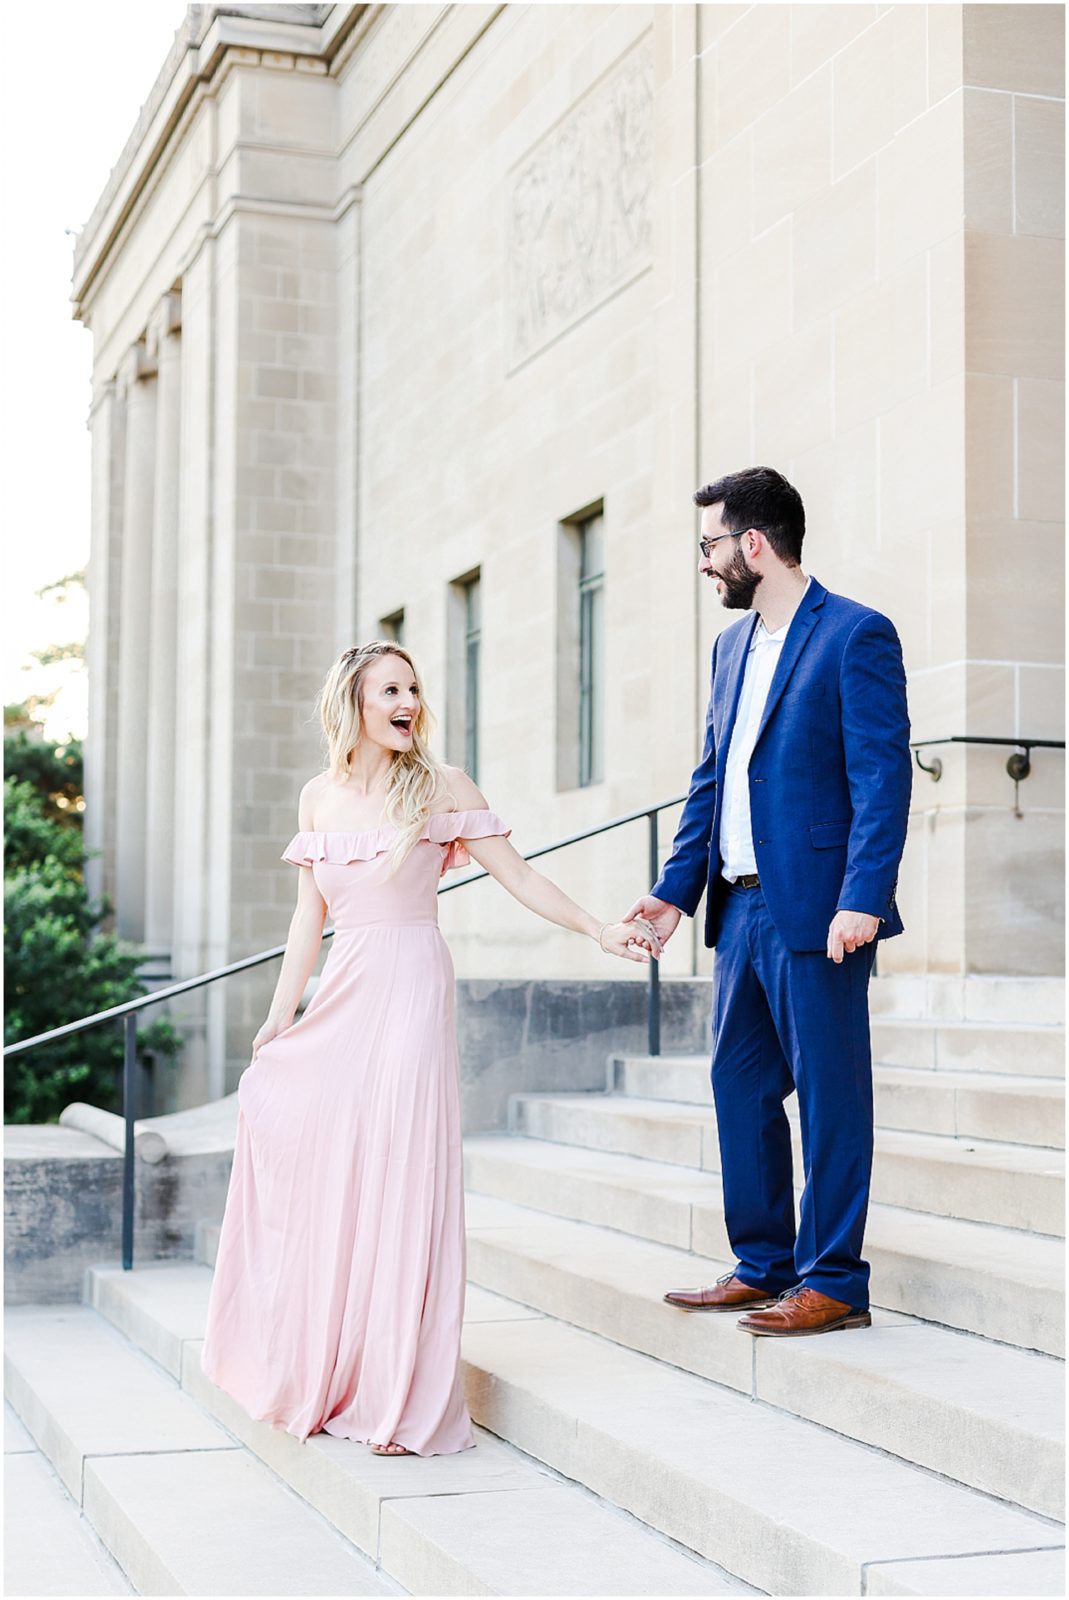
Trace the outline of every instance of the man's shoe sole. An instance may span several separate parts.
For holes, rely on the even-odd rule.
[[[867,1327],[871,1326],[871,1312],[865,1311],[850,1314],[843,1318],[823,1325],[819,1327],[788,1329],[749,1327],[741,1321],[737,1324],[742,1330],[756,1336],[789,1337],[810,1336],[843,1329]]]
[[[663,1301],[676,1308],[688,1311],[700,1311],[746,1313],[752,1310],[762,1309],[775,1305],[775,1296],[764,1300],[758,1300],[718,1304],[714,1303],[702,1304],[687,1304],[672,1299],[666,1294]]]

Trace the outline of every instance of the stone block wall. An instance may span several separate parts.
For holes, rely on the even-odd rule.
[[[471,6],[342,7],[280,31],[255,15],[200,7],[167,64],[76,253],[75,303],[95,335],[89,838],[106,850],[96,880],[116,885],[120,931],[170,952],[175,975],[189,975],[284,940],[296,884],[279,853],[295,828],[298,789],[322,764],[313,698],[331,659],[401,607],[444,748],[450,584],[478,568],[482,583],[480,785],[523,851],[685,790],[701,744],[711,642],[730,619],[696,573],[694,488],[743,464],[775,463],[799,486],[807,507],[806,567],[824,583],[890,613],[903,637],[915,736],[1061,737],[1062,10],[1055,6],[855,5],[553,7]],[[940,784],[918,772],[900,896],[908,932],[880,955],[884,971],[956,973],[1059,971],[1063,753],[1037,751],[1016,812],[1003,750],[946,747]],[[586,788],[558,787],[558,545],[562,521],[604,508],[606,778]],[[584,941],[535,920],[489,883],[439,902],[460,976],[635,978]],[[618,916],[650,883],[642,824],[542,860],[539,866],[599,916]],[[220,1091],[264,1012],[275,975],[264,968],[205,1000],[189,1095]],[[665,957],[669,976],[710,971],[698,924],[685,923]]]

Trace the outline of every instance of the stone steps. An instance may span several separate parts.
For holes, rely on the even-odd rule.
[[[771,1406],[1047,1516],[1064,1516],[1064,1367],[1060,1361],[884,1311],[875,1310],[873,1327],[861,1336],[787,1340],[753,1339],[736,1328],[736,1313],[685,1313],[663,1304],[666,1289],[713,1282],[727,1264],[583,1223],[568,1221],[503,1201],[470,1194],[467,1205],[469,1277],[471,1281],[551,1316],[741,1392]]]
[[[1064,1152],[1015,1144],[957,1139],[952,1136],[877,1129],[871,1194],[874,1201],[940,1216],[960,1218],[1051,1235],[1065,1232]],[[633,1155],[720,1173],[722,1164],[712,1101],[704,1109],[628,1095],[569,1094],[520,1094],[510,1097],[509,1124],[512,1132],[568,1145]],[[796,1095],[785,1104],[792,1123],[795,1174],[804,1172]]]
[[[925,1133],[937,1133],[1060,1149],[1065,1148],[1065,1085],[1062,1079],[904,1067],[876,1066],[873,1073],[875,1123],[878,1127]],[[706,1107],[711,1105],[710,1056],[611,1056],[607,1088],[625,1095],[690,1103]]]
[[[968,1556],[987,1574],[1008,1552],[1049,1554],[1063,1543],[1058,1523],[957,1484],[749,1397],[475,1287],[470,1288],[464,1354],[467,1396],[480,1432],[479,1450],[456,1457],[385,1463],[324,1434],[300,1444],[281,1430],[252,1422],[199,1372],[199,1344],[210,1274],[202,1265],[165,1266],[124,1274],[118,1269],[92,1269],[89,1292],[102,1311],[182,1374],[185,1394],[266,1462],[302,1500],[322,1511],[358,1547],[361,1517],[379,1526],[379,1563],[415,1593],[663,1594],[740,1592],[747,1585],[771,1593],[861,1593],[880,1564]],[[484,1230],[472,1216],[474,1244],[506,1220],[500,1210]],[[1026,1567],[1027,1593],[1046,1593],[1032,1563]],[[567,1485],[541,1471],[536,1462],[572,1481]],[[588,1508],[601,1520],[572,1521]],[[657,1548],[653,1566],[641,1559]]]
[[[5,1401],[4,1448],[5,1509],[4,1524],[4,1594],[9,1595],[59,1595],[96,1596],[133,1594],[134,1590],[9,1405]]]
[[[877,1305],[1026,1348],[1060,1356],[1064,1341],[1063,1245],[1060,1241],[993,1225],[932,1216],[877,1203],[870,1206],[864,1251],[872,1269],[872,1296]],[[466,1188],[574,1221],[589,1222],[716,1260],[731,1261],[719,1185],[713,1176],[671,1163],[500,1134],[470,1135],[465,1142]]]
[[[1040,1594],[1062,1578],[1027,1559],[1035,1551],[1048,1566],[1064,1539],[1061,1526],[944,1479],[588,1332],[546,1318],[469,1326],[464,1345],[469,1405],[481,1424],[771,1595],[846,1595],[872,1592],[871,1579],[887,1564],[968,1556],[977,1561],[979,1581],[993,1582],[1006,1553],[1018,1552],[1020,1592]]]
[[[384,1594],[400,1592],[331,1526],[294,1495],[168,1377],[87,1305],[12,1307],[5,1312],[5,1392],[14,1409],[136,1591],[153,1594]]]
[[[1065,1150],[1065,1080],[909,1068],[877,1067],[874,1072],[874,1105],[876,1125],[908,1131],[939,1133]]]
[[[966,1557],[902,1562],[875,1566],[867,1570],[865,1594],[872,1596],[909,1595],[927,1597],[960,1597],[964,1600],[976,1600],[982,1596],[1000,1597],[1018,1595],[1065,1594],[1065,1553],[1057,1550],[1038,1550],[1032,1552],[1004,1553],[994,1557]]]
[[[1063,1026],[1019,1023],[1005,1026],[987,1022],[901,1018],[873,1015],[871,1025],[873,1061],[877,1064],[942,1071],[992,1072],[1003,1075],[1064,1078],[1065,1067],[1065,1038]]]
[[[9,1350],[16,1404],[26,1404],[32,1418],[54,1418],[53,1430],[84,1437],[84,1430],[62,1415],[76,1409],[65,1383],[56,1381],[51,1357],[62,1353],[86,1387],[86,1369],[109,1344],[124,1351],[128,1383],[150,1371],[158,1390],[213,1432],[187,1442],[185,1460],[199,1480],[190,1488],[173,1452],[156,1450],[143,1482],[136,1473],[144,1454],[90,1461],[86,1471],[102,1478],[86,1508],[120,1544],[138,1589],[144,1576],[151,1592],[302,1594],[394,1593],[443,1594],[720,1594],[749,1592],[749,1586],[546,1468],[479,1428],[477,1449],[450,1456],[392,1460],[373,1457],[364,1445],[318,1433],[302,1443],[281,1429],[252,1420],[201,1372],[199,1358],[212,1271],[200,1263],[154,1265],[127,1273],[116,1267],[91,1268],[86,1275],[87,1306],[68,1308],[21,1308]],[[531,1310],[472,1288],[468,1318],[496,1324],[535,1316]],[[98,1407],[112,1416],[124,1416],[126,1387],[107,1381]],[[239,1526],[265,1546],[263,1560],[242,1580],[245,1537],[234,1537]],[[196,1563],[186,1548],[186,1521],[203,1546]],[[327,1543],[300,1554],[310,1528],[322,1531]],[[201,1505],[213,1508],[222,1533],[205,1531]],[[27,1348],[34,1328],[45,1331],[45,1353]],[[284,1563],[276,1555],[284,1532],[295,1547]],[[47,1321],[65,1312],[69,1323],[62,1338]],[[137,1436],[145,1451],[152,1420],[147,1416]],[[304,1576],[288,1588],[288,1575],[304,1563]],[[336,1575],[328,1564],[345,1557]]]
[[[991,1023],[1015,1026],[1022,1018],[1035,1025],[1065,1026],[1065,977],[1029,977],[985,975],[967,976],[890,974],[874,977],[869,986],[870,1015]]]

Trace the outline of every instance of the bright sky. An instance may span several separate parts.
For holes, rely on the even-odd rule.
[[[32,24],[21,45],[9,40],[0,96],[3,202],[7,236],[0,258],[0,292],[6,312],[2,436],[7,455],[5,478],[3,693],[5,703],[60,689],[45,722],[48,737],[85,736],[87,688],[84,670],[67,662],[44,668],[29,653],[86,637],[88,609],[77,590],[65,604],[36,598],[35,591],[86,565],[90,533],[90,459],[87,426],[93,336],[71,316],[69,299],[73,238],[68,235],[86,222],[149,92],[186,10],[177,0],[98,0],[93,6],[65,2],[36,15],[47,24],[47,41]]]

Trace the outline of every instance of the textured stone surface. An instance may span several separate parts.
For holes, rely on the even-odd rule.
[[[33,1451],[5,1457],[4,1592],[9,1595],[127,1595],[135,1592],[119,1567],[80,1512],[79,1507],[39,1452]]]
[[[140,1592],[230,1595],[395,1594],[398,1589],[318,1515],[296,1497],[246,1451],[236,1449],[218,1453],[156,1452],[146,1456],[109,1456],[86,1463],[85,1510]]]
[[[871,1195],[874,1201],[943,1216],[963,1218],[1052,1235],[1064,1232],[1064,1153],[1053,1149],[900,1130],[876,1129]],[[721,1157],[713,1108],[692,1111],[630,1096],[573,1095],[561,1097],[517,1095],[512,1100],[512,1130],[529,1137],[720,1172]],[[805,1171],[795,1097],[787,1106],[792,1122],[795,1173]]]
[[[891,1066],[875,1064],[873,1071],[874,1113],[876,1127],[999,1140],[1063,1150],[1065,1135],[1065,1086],[1063,1078],[969,1071],[949,1071],[913,1065]],[[609,1087],[635,1098],[681,1102],[712,1111],[709,1055],[690,1057],[665,1053],[658,1057],[616,1055],[610,1064]]]
[[[970,1597],[1020,1595],[1024,1596],[1065,1595],[1065,1554],[1064,1547],[929,1561],[907,1561],[869,1566],[866,1572],[866,1595],[913,1595],[929,1597],[954,1596]]]
[[[1060,1241],[991,1225],[933,1216],[883,1204],[870,1206],[864,1251],[871,1264],[874,1303],[1029,1348],[1060,1355],[1064,1344],[1064,1251]],[[595,1223],[715,1259],[730,1259],[717,1175],[630,1156],[494,1135],[469,1137],[464,1148],[468,1188],[569,1219]]]
[[[727,1386],[959,1481],[1053,1517],[1064,1515],[1064,1368],[1062,1362],[876,1309],[871,1328],[843,1337],[797,1340],[751,1340],[740,1334],[734,1314],[688,1313],[664,1305],[666,1289],[711,1284],[727,1264],[484,1198],[476,1226],[469,1223],[468,1272],[476,1282],[564,1321]]]
[[[72,1496],[81,1504],[86,1458],[111,1454],[137,1455],[154,1449],[205,1452],[234,1449],[234,1440],[194,1404],[165,1374],[87,1306],[65,1307],[13,1307],[5,1312],[5,1392],[36,1444],[47,1455]]]
[[[509,1434],[520,1446],[771,1594],[843,1594],[860,1592],[864,1565],[923,1554],[969,1554],[1057,1543],[1058,1525],[991,1500],[779,1412],[768,1411],[707,1382],[547,1319],[498,1327],[472,1326],[464,1332],[468,1398],[482,1424]]]
[[[604,1587],[590,1592],[640,1592],[666,1587],[669,1592],[698,1593],[742,1592],[748,1587],[705,1562],[678,1552],[655,1534],[608,1508],[479,1428],[476,1449],[456,1455],[406,1459],[401,1468],[348,1441],[317,1433],[302,1444],[282,1430],[250,1419],[236,1403],[204,1378],[199,1359],[210,1269],[169,1265],[132,1274],[92,1273],[90,1288],[102,1311],[144,1350],[180,1356],[182,1385],[187,1394],[346,1539],[379,1562],[380,1575],[417,1593],[573,1593],[577,1566],[601,1563]],[[486,1326],[541,1319],[537,1311],[471,1285],[465,1319]],[[547,1542],[537,1531],[547,1515],[559,1524],[560,1538]],[[147,1524],[140,1556],[150,1565],[158,1543]],[[510,1550],[525,1552],[507,1573],[502,1563]],[[410,1519],[403,1501],[418,1507]],[[113,1515],[102,1498],[102,1517]]]
[[[549,1486],[511,1492],[506,1505],[500,1495],[470,1493],[445,1499],[412,1497],[392,1502],[384,1509],[382,1531],[383,1560],[412,1594],[665,1595],[704,1595],[751,1592],[747,1586],[651,1536],[638,1523],[568,1488]]]

